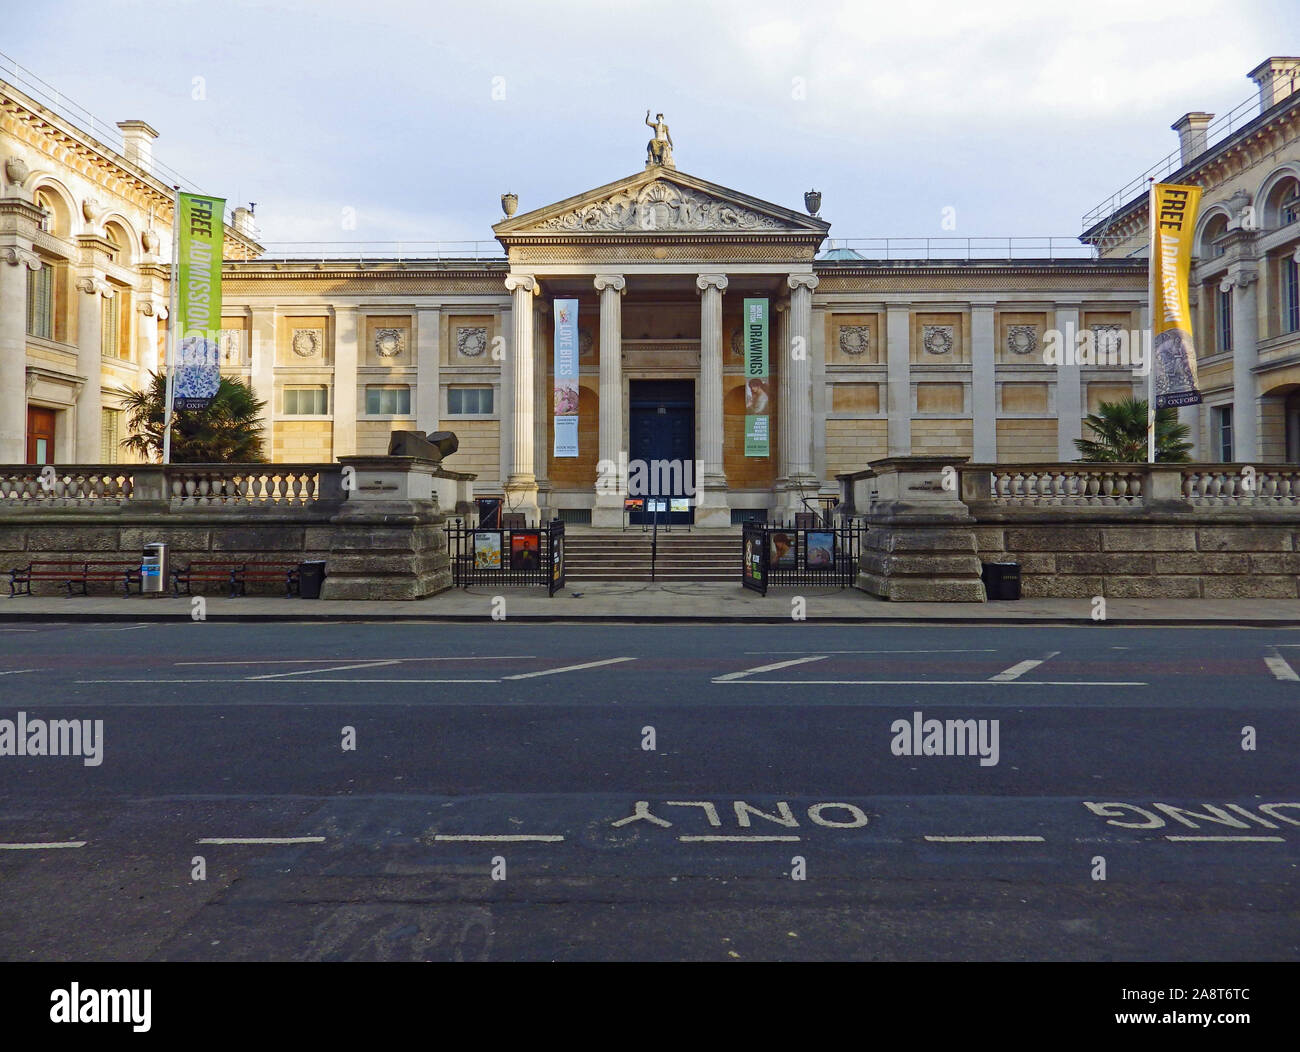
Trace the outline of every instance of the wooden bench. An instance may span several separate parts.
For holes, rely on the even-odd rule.
[[[286,589],[286,598],[290,598],[299,588],[299,563],[269,562],[267,563],[249,563],[244,565],[238,578],[239,594],[246,595],[246,585],[248,581],[283,581]]]
[[[176,568],[171,571],[173,590],[179,597],[181,584],[185,585],[185,594],[193,595],[192,587],[195,583],[220,582],[229,587],[232,599],[237,593],[237,576],[245,564],[228,561],[192,561],[185,566]]]
[[[60,581],[66,585],[69,596],[73,595],[73,585],[80,585],[83,595],[88,595],[88,586],[91,581],[121,582],[125,595],[129,595],[131,583],[141,584],[141,570],[139,562],[120,560],[32,560],[27,566],[10,569],[10,598],[19,595],[31,595],[32,581]]]

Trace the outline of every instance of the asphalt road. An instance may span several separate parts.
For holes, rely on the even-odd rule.
[[[4,960],[666,959],[1286,960],[1300,955],[1300,631],[1183,628],[523,625],[197,623],[0,626],[0,952]],[[28,721],[103,720],[98,765],[81,756],[12,755],[21,712]]]

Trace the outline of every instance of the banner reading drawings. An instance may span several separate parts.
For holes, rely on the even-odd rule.
[[[746,369],[745,405],[746,409],[744,451],[746,457],[769,457],[769,407],[770,401],[767,334],[768,318],[768,299],[747,299],[743,301],[742,322]]]
[[[178,196],[179,219],[176,251],[177,316],[174,320],[175,346],[173,405],[175,409],[190,410],[206,408],[216,395],[221,379],[218,345],[222,304],[221,266],[224,235],[224,200],[181,192]]]
[[[1153,222],[1151,250],[1153,280],[1151,317],[1154,361],[1152,380],[1156,409],[1199,404],[1203,399],[1197,387],[1197,368],[1189,305],[1189,280],[1195,219],[1202,191],[1200,187],[1157,183],[1154,187]]]
[[[555,299],[554,304],[555,319],[554,328],[554,457],[578,457],[579,394],[578,373],[578,299]]]

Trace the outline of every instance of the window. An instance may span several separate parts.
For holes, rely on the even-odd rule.
[[[52,232],[53,218],[53,208],[48,195],[41,191],[37,191],[35,198],[36,205],[44,212],[39,222],[39,228],[45,232]]]
[[[1280,208],[1280,216],[1283,226],[1300,221],[1300,183],[1296,183],[1293,188],[1291,194],[1282,201]]]
[[[110,464],[119,462],[121,410],[104,408],[102,412],[101,463]]]
[[[1293,258],[1289,258],[1284,261],[1281,272],[1281,313],[1282,331],[1287,333],[1300,331],[1300,262]]]
[[[367,385],[365,390],[366,394],[366,407],[365,411],[367,415],[409,415],[411,410],[410,386],[389,386]]]
[[[453,387],[448,389],[448,414],[453,415],[489,415],[493,413],[493,387]]]
[[[115,288],[113,296],[102,299],[101,334],[101,354],[105,357],[119,358],[121,315],[121,292]]]
[[[1232,350],[1232,289],[1218,291],[1217,307],[1216,348],[1220,352]]]
[[[1212,425],[1214,429],[1214,439],[1220,461],[1228,463],[1233,461],[1232,412],[1232,405],[1213,408],[1212,413]]]
[[[38,271],[28,271],[27,284],[27,333],[32,336],[45,339],[53,339],[54,300],[53,295],[53,269],[49,263],[43,263]]]
[[[286,386],[283,392],[284,415],[326,415],[329,411],[328,387],[324,385]]]

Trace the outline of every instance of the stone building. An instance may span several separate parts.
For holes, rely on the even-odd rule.
[[[698,463],[697,494],[688,515],[700,524],[725,525],[760,510],[788,513],[838,489],[835,476],[887,455],[943,453],[989,463],[1071,460],[1087,412],[1146,383],[1123,363],[1056,362],[1043,354],[1051,333],[1091,332],[1102,342],[1142,327],[1147,288],[1144,198],[1114,199],[1070,251],[971,250],[943,259],[941,251],[833,243],[814,198],[795,210],[677,170],[671,149],[648,156],[643,171],[517,215],[514,195],[502,196],[507,217],[491,228],[501,253],[476,258],[379,252],[321,258],[263,252],[244,209],[228,218],[222,350],[225,371],[245,377],[268,403],[267,434],[275,461],[311,462],[385,451],[392,429],[453,430],[461,437],[455,467],[478,475],[478,493],[504,493],[512,509],[601,525],[621,522],[624,498],[609,485],[610,466],[635,460]],[[103,462],[121,458],[117,390],[136,385],[158,362],[170,250],[170,181],[151,160],[153,130],[138,120],[122,122],[119,137],[97,134],[14,86],[0,81],[0,446],[0,462]],[[1272,59],[1260,67],[1262,112],[1197,154],[1177,177],[1205,181],[1198,336],[1208,407],[1199,415],[1201,457],[1300,459],[1288,444],[1299,336],[1294,295],[1300,94],[1288,92],[1297,59]],[[746,376],[741,333],[742,300],[764,297],[772,309],[769,455],[745,455]],[[553,456],[554,310],[555,299],[578,299],[578,455]],[[1182,119],[1185,153],[1209,136],[1202,113]],[[1261,421],[1255,447],[1239,437],[1248,411]],[[1255,226],[1242,225],[1245,206],[1256,206]],[[1221,318],[1225,294],[1234,305],[1229,326]]]

